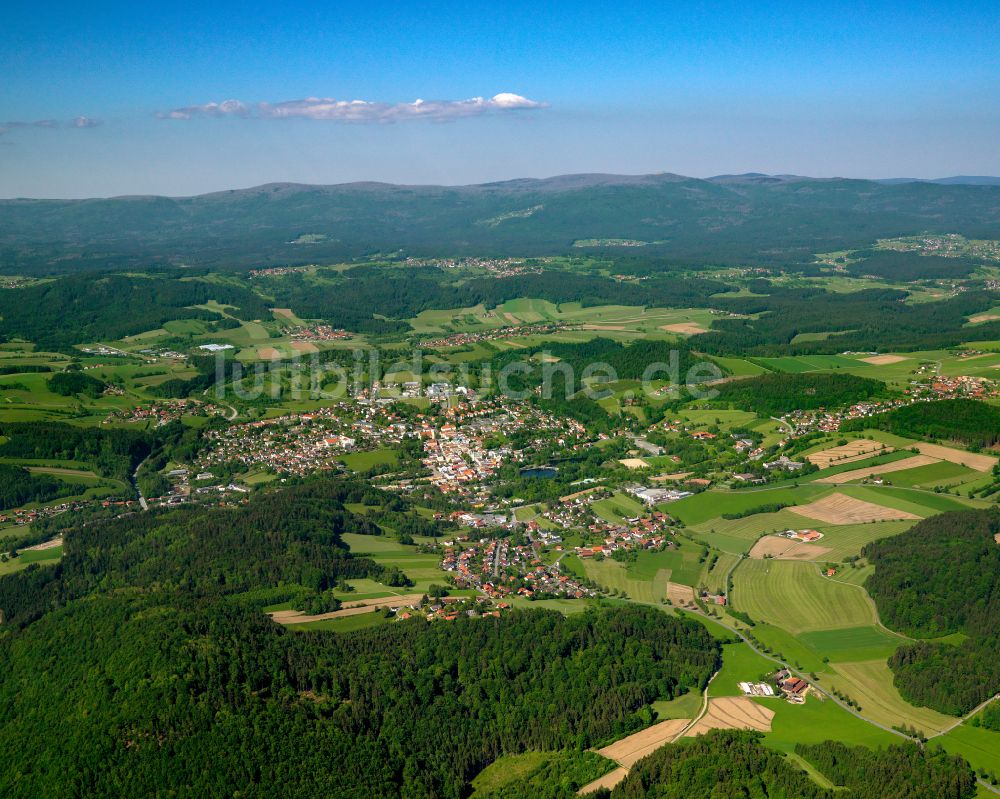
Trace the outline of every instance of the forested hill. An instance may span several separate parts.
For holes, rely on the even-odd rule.
[[[504,751],[586,748],[648,724],[648,703],[703,686],[719,660],[718,645],[700,624],[680,620],[654,608],[618,607],[564,617],[554,611],[523,611],[499,618],[462,618],[450,623],[429,623],[420,618],[345,634],[286,632],[261,614],[230,603],[201,603],[119,594],[73,604],[0,641],[0,749],[0,794],[6,797],[87,796],[247,797],[354,797],[459,799],[468,793],[467,782]]]
[[[993,510],[951,512],[925,519],[903,534],[868,544],[861,553],[877,567],[865,585],[878,607],[882,621],[890,627],[916,637],[934,638],[960,632],[966,637],[960,645],[921,642],[899,648],[890,660],[899,692],[915,703],[960,716],[1000,690],[1000,660],[996,657],[1000,641],[1000,512]]]
[[[915,183],[891,184],[843,179],[703,180],[672,175],[626,176],[581,175],[460,187],[402,186],[369,183],[322,186],[276,184],[187,198],[142,197],[84,200],[0,200],[0,251],[5,271],[22,274],[159,263],[204,265],[222,268],[323,261],[402,249],[411,255],[536,255],[578,252],[573,243],[613,240],[678,257],[732,263],[748,259],[786,262],[818,252],[864,247],[880,237],[931,232],[958,232],[974,238],[1000,238],[1000,186]]]

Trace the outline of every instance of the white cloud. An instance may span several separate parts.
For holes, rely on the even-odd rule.
[[[42,119],[33,121],[6,121],[3,126],[5,132],[13,128],[21,128],[32,127],[52,129],[56,128],[60,125],[55,119]]]
[[[52,119],[39,119],[41,120],[27,121],[11,120],[0,124],[0,137],[16,129],[32,128],[53,129],[57,129],[63,126],[58,120]],[[103,123],[99,120],[83,116],[79,116],[67,122],[67,126],[71,128],[88,128],[95,127]]]
[[[535,101],[513,93],[501,93],[489,98],[478,97],[455,101],[418,99],[411,103],[383,103],[360,100],[348,101],[314,97],[271,103],[263,102],[250,106],[236,100],[184,107],[156,114],[161,119],[187,120],[197,116],[224,116],[255,117],[267,119],[288,119],[297,118],[343,122],[364,123],[376,122],[385,123],[418,119],[444,121],[496,113],[546,108],[548,104]]]
[[[159,112],[156,116],[162,119],[172,119],[187,120],[197,116],[223,117],[228,116],[249,116],[249,108],[243,103],[237,100],[231,99],[220,103],[212,102],[200,105],[187,106],[167,112]]]

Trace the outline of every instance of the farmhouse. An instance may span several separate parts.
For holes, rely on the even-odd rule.
[[[774,461],[765,463],[764,467],[769,470],[780,469],[788,471],[797,471],[803,468],[804,464],[790,459],[786,455],[782,455]]]

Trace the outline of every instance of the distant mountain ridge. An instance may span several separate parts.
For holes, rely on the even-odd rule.
[[[881,181],[751,173],[699,179],[670,173],[627,175],[592,173],[459,186],[410,186],[371,182],[323,185],[277,183],[188,197],[133,196],[82,200],[0,200],[0,274],[32,274],[93,268],[175,265],[227,268],[320,262],[385,252],[421,256],[537,256],[590,252],[627,254],[670,258],[685,262],[777,264],[811,258],[812,253],[867,246],[881,236],[957,232],[978,238],[1000,238],[1000,179],[986,177],[944,178],[932,181],[897,179]]]

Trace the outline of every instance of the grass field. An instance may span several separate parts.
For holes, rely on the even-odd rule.
[[[672,719],[692,719],[697,715],[702,705],[702,696],[696,691],[690,691],[672,700],[656,700],[652,705],[657,720]]]
[[[0,576],[13,573],[26,568],[33,563],[44,565],[55,564],[63,556],[63,546],[40,550],[27,550],[22,552],[16,557],[0,563]]]
[[[836,740],[855,745],[864,745],[872,748],[900,743],[899,737],[878,728],[850,714],[831,700],[810,696],[803,705],[793,705],[782,701],[757,700],[775,712],[770,732],[765,734],[765,745],[784,752],[793,752],[797,743],[816,744],[829,740]]]
[[[707,491],[670,503],[668,507],[670,513],[688,525],[699,525],[712,519],[717,519],[724,514],[741,513],[766,504],[797,504],[809,501],[829,491],[827,487],[804,484],[797,487],[766,488],[741,491]]]
[[[953,718],[929,709],[912,706],[904,700],[894,686],[892,673],[883,657],[875,660],[852,662],[834,662],[823,677],[823,684],[828,687],[834,687],[860,704],[862,714],[868,718],[888,726],[908,724],[927,734],[938,732],[954,722]]]
[[[856,627],[813,631],[800,634],[798,638],[804,644],[832,660],[845,661],[858,661],[888,658],[906,639],[875,626],[867,625]]]
[[[480,772],[472,781],[473,792],[470,799],[475,799],[476,796],[496,791],[512,783],[526,778],[536,769],[546,762],[552,755],[547,752],[530,751],[525,753],[504,755],[499,758]]]
[[[374,467],[385,465],[395,465],[398,461],[398,452],[392,449],[383,448],[370,451],[349,453],[339,458],[347,468],[357,472],[365,472]]]
[[[980,727],[975,727],[966,722],[944,735],[934,739],[933,743],[942,745],[948,752],[960,754],[964,757],[977,769],[981,768],[1000,776],[1000,733]]]
[[[737,609],[746,612],[754,619],[768,622],[781,627],[794,634],[815,630],[827,630],[867,626],[874,622],[874,606],[863,590],[821,577],[815,564],[791,561],[757,560],[744,560],[733,574],[734,590],[733,600]]]
[[[392,588],[371,580],[348,580],[356,589],[357,593],[347,594],[343,598],[360,598],[359,594],[378,594],[382,592],[402,594],[426,592],[431,584],[444,585],[447,581],[447,573],[439,569],[440,559],[438,555],[419,553],[415,545],[406,545],[399,543],[396,539],[384,536],[367,536],[355,534],[343,534],[343,541],[349,545],[352,553],[366,556],[387,567],[397,566],[415,583],[412,587]]]
[[[667,583],[671,574],[667,568],[660,568],[652,577],[635,575],[625,564],[609,559],[598,561],[589,558],[581,563],[587,577],[610,591],[622,591],[632,600],[647,603],[659,603],[667,594]]]
[[[611,524],[624,524],[627,518],[641,515],[644,511],[644,506],[637,500],[621,492],[616,492],[612,497],[594,502],[591,507],[595,514]]]
[[[321,620],[288,626],[287,629],[295,632],[304,631],[315,631],[319,630],[342,633],[368,628],[389,622],[391,619],[378,612],[371,612],[341,618]]]
[[[709,686],[709,697],[718,697],[742,696],[743,692],[737,684],[742,681],[756,682],[763,679],[777,671],[779,667],[773,662],[759,655],[743,642],[724,644],[722,656],[723,660],[722,667]]]

